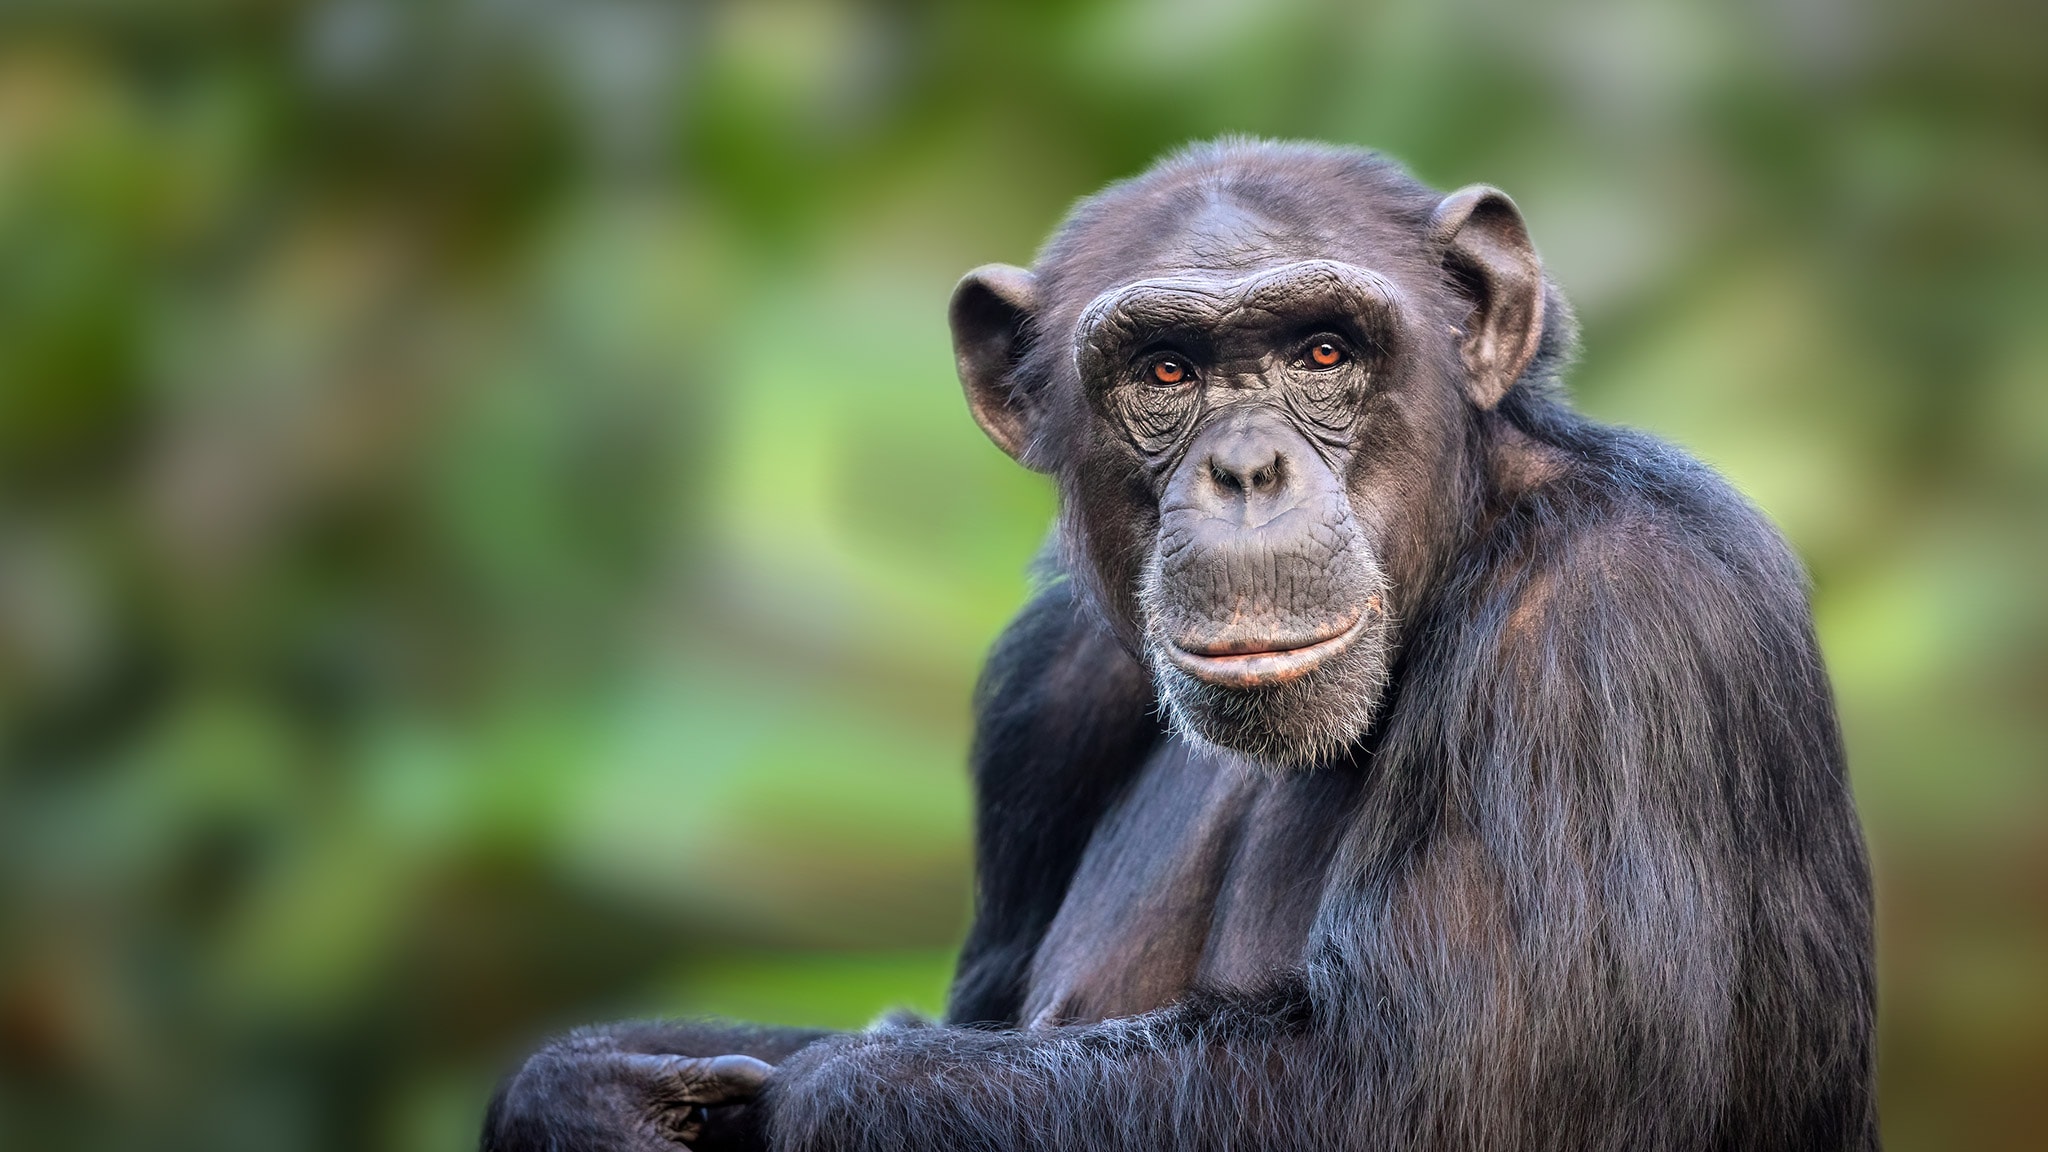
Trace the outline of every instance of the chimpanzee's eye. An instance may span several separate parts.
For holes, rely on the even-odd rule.
[[[1302,359],[1308,366],[1317,369],[1326,369],[1335,367],[1345,362],[1349,357],[1345,349],[1334,340],[1325,338],[1315,338],[1304,348]]]
[[[1174,386],[1183,382],[1187,377],[1189,370],[1185,362],[1172,357],[1160,357],[1151,362],[1147,375],[1151,382],[1164,386]]]

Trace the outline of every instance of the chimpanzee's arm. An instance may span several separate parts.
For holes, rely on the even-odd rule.
[[[808,1047],[782,1065],[761,1102],[775,1149],[1279,1148],[1472,1149],[1871,1149],[1875,1134],[1865,1086],[1870,1000],[1868,896],[1832,712],[1794,569],[1765,528],[1724,508],[1701,533],[1614,517],[1597,531],[1568,530],[1557,507],[1527,510],[1441,621],[1419,621],[1405,694],[1378,747],[1370,792],[1330,874],[1306,966],[1258,991],[1203,992],[1141,1017],[1030,1031],[939,1028],[838,1037]]]

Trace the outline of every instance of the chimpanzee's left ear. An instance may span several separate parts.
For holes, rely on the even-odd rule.
[[[1471,185],[1447,195],[1434,210],[1427,237],[1449,273],[1471,303],[1472,311],[1463,327],[1461,351],[1466,367],[1470,400],[1481,409],[1494,408],[1536,353],[1541,339],[1544,313],[1544,284],[1542,268],[1518,209],[1507,195],[1488,185]]]

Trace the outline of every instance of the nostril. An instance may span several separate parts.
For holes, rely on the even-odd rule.
[[[1286,463],[1284,455],[1275,452],[1270,458],[1256,466],[1221,455],[1209,458],[1207,469],[1211,481],[1219,491],[1241,497],[1250,494],[1267,495],[1279,490],[1285,478]]]
[[[1252,473],[1250,486],[1253,490],[1263,492],[1272,490],[1279,485],[1283,466],[1283,458],[1276,453],[1271,461]]]

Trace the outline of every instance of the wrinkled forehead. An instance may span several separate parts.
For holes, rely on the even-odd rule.
[[[1341,242],[1341,231],[1252,206],[1231,198],[1212,196],[1193,206],[1169,199],[1122,218],[1112,243],[1097,247],[1106,258],[1102,271],[1126,282],[1169,277],[1226,281],[1241,280],[1265,268],[1307,260],[1341,258],[1352,255]],[[1102,291],[1120,285],[1102,284]]]
[[[1184,274],[1204,274],[1219,280],[1240,279],[1266,265],[1330,257],[1333,237],[1324,236],[1321,229],[1279,219],[1238,202],[1217,198],[1178,222],[1178,227],[1166,230],[1151,263],[1158,269],[1169,269]]]
[[[1238,310],[1276,305],[1305,289],[1326,288],[1321,298],[1362,290],[1384,299],[1394,294],[1416,265],[1414,233],[1351,197],[1244,197],[1190,189],[1177,189],[1109,206],[1066,238],[1054,276],[1060,286],[1056,322],[1065,325],[1103,319],[1119,294],[1126,305],[1185,304],[1190,312]]]

